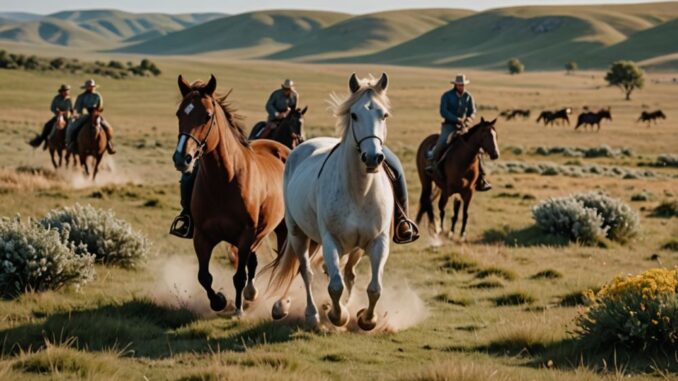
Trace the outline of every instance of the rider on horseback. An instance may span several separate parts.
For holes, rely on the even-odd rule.
[[[42,142],[46,142],[44,148],[46,148],[47,139],[51,132],[59,111],[65,111],[68,113],[64,116],[68,119],[73,111],[73,104],[69,94],[70,86],[63,83],[58,90],[58,94],[53,99],[49,110],[55,115],[51,119],[44,124],[42,132],[29,142],[30,145],[37,148]]]
[[[68,148],[71,152],[75,152],[75,146],[78,134],[82,126],[87,119],[87,115],[83,115],[83,110],[88,110],[92,108],[97,108],[101,109],[103,106],[103,98],[96,90],[96,86],[95,80],[91,79],[86,81],[82,88],[86,90],[76,97],[74,118],[78,118],[69,124],[66,135],[66,143]],[[115,150],[113,149],[111,128],[107,121],[101,117],[101,125],[105,132],[107,139],[107,150],[110,155],[115,154]]]
[[[265,127],[260,129],[252,138],[266,138],[275,127],[286,117],[291,110],[296,110],[297,106],[299,103],[299,95],[294,87],[294,83],[291,79],[287,79],[281,84],[281,88],[274,91],[270,95],[265,107],[268,115]]]
[[[473,97],[469,92],[465,91],[465,85],[470,83],[464,74],[460,74],[450,83],[454,84],[454,88],[444,93],[441,99],[440,108],[440,113],[444,120],[441,127],[441,132],[436,144],[428,153],[427,158],[429,162],[426,168],[428,173],[438,172],[437,168],[448,145],[448,139],[451,133],[453,138],[463,133],[465,128],[469,125],[475,114],[476,110]],[[479,167],[480,173],[476,186],[476,190],[481,191],[486,191],[492,188],[491,184],[485,179],[485,174],[481,159]]]

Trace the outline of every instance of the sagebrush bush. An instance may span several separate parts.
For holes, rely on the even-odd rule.
[[[619,343],[632,349],[644,351],[675,347],[678,343],[678,273],[678,269],[652,269],[635,276],[617,277],[598,292],[588,291],[586,297],[590,304],[585,313],[579,316],[576,322],[578,334],[585,340],[596,346],[604,348],[610,345]]]
[[[47,229],[31,220],[25,223],[16,218],[14,219],[0,219],[0,291],[3,297],[13,297],[26,290],[41,291],[58,289],[67,285],[73,285],[77,287],[92,279],[94,272],[94,256],[86,253],[75,255],[75,251],[83,251],[72,244],[66,243],[58,231],[53,229]]]
[[[126,268],[134,268],[145,260],[149,250],[148,240],[142,235],[134,230],[126,221],[116,218],[112,211],[98,209],[88,205],[77,204],[72,207],[66,207],[50,211],[40,222],[44,226],[59,230],[68,241],[77,244],[83,244],[87,247],[87,251],[95,255],[98,262],[117,265]]]
[[[592,244],[598,242],[604,237],[620,242],[624,242],[636,235],[639,230],[639,216],[633,209],[621,201],[597,192],[587,192],[560,198],[552,198],[541,202],[532,208],[533,217],[540,228],[551,233],[566,236],[571,240],[587,244]]]
[[[678,200],[670,200],[672,201],[666,200],[668,201],[663,201],[652,211],[652,216],[657,217],[665,218],[678,217]]]

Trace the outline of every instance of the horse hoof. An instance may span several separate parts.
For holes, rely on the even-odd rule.
[[[217,293],[216,293],[214,297],[210,299],[210,306],[212,310],[217,312],[222,311],[226,308],[227,304],[227,301],[223,293],[219,292]]]
[[[272,308],[272,318],[275,320],[279,320],[285,318],[289,313],[289,309],[292,301],[288,298],[286,299],[282,299],[275,302]]]
[[[454,232],[450,231],[447,233],[447,237],[449,240],[453,240],[454,238]]]
[[[309,329],[313,329],[317,328],[320,324],[320,318],[318,313],[314,313],[316,314],[306,315],[305,319],[307,328]]]
[[[251,284],[248,284],[245,288],[243,292],[243,295],[246,301],[252,302],[252,301],[256,300],[257,296],[258,296],[258,292],[255,286]]]
[[[349,315],[345,308],[341,307],[343,308],[340,308],[339,316],[335,315],[333,309],[328,312],[328,317],[332,324],[338,327],[342,327],[346,325],[348,323],[349,319]]]
[[[369,320],[365,319],[365,315],[366,309],[364,308],[357,313],[357,319],[358,325],[362,330],[366,331],[370,331],[374,329],[376,327],[377,323],[377,318],[376,313],[371,320]]]

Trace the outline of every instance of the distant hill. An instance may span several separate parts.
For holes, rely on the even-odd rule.
[[[16,22],[35,21],[40,19],[44,16],[38,14],[23,12],[0,12],[0,23],[5,22]]]
[[[214,13],[172,15],[155,13],[137,14],[115,10],[86,10],[82,11],[64,11],[44,16],[33,18],[28,15],[4,19],[0,19],[0,38],[16,42],[36,44],[53,44],[72,47],[99,49],[116,47],[129,41],[136,42],[141,41],[145,38],[155,38],[160,37],[168,33],[178,31],[225,15]]]

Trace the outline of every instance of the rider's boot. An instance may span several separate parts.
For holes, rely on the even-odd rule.
[[[195,167],[191,173],[186,173],[182,174],[180,182],[180,196],[182,209],[180,213],[174,220],[171,226],[169,233],[178,237],[188,239],[193,238],[194,232],[194,226],[190,208],[193,187],[195,179],[195,175],[197,172],[197,167]]]
[[[390,150],[384,150],[387,156],[386,163],[393,176],[388,176],[392,183],[392,187],[394,192],[395,205],[394,214],[395,229],[393,237],[393,241],[397,244],[403,244],[413,242],[419,238],[419,231],[417,226],[413,221],[408,218],[408,201],[407,188],[404,176],[402,172],[402,167]]]
[[[492,185],[491,184],[486,178],[486,174],[484,168],[483,161],[481,156],[479,160],[479,176],[476,183],[476,190],[481,192],[488,191],[492,189]]]
[[[111,155],[115,154],[116,152],[116,151],[113,147],[113,142],[110,140],[107,141],[107,147],[106,145],[107,152]]]

